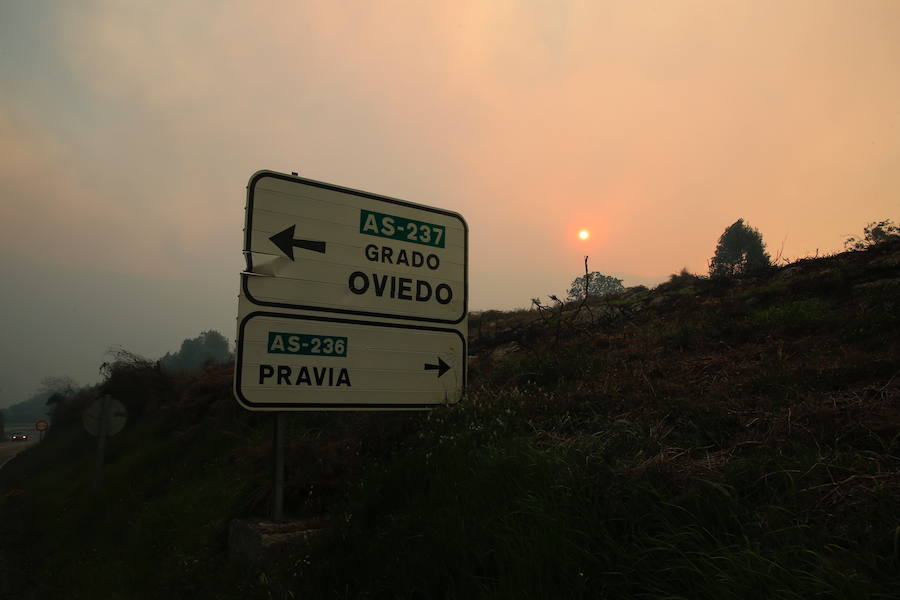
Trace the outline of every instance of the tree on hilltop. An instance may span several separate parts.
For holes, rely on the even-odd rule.
[[[220,364],[228,363],[233,358],[228,341],[220,332],[213,330],[203,332],[195,338],[186,339],[182,342],[180,350],[173,354],[167,353],[159,361],[162,368],[169,371],[185,371],[199,368],[210,362]]]
[[[762,237],[759,231],[745,223],[742,217],[725,229],[718,241],[714,255],[710,262],[710,277],[732,277],[753,272],[771,266],[770,256],[766,252]]]
[[[568,292],[568,300],[579,300],[585,298],[585,291],[587,290],[587,297],[599,297],[605,295],[624,291],[624,287],[621,279],[606,275],[595,271],[579,277],[573,281]]]

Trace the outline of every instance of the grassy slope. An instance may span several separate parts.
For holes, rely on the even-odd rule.
[[[297,597],[448,598],[641,598],[897,597],[900,593],[900,423],[900,247],[885,247],[800,263],[756,279],[724,282],[679,278],[651,292],[636,291],[586,307],[481,315],[471,320],[472,387],[464,404],[426,414],[301,414],[291,418],[286,509],[295,516],[334,515],[337,523],[309,549],[296,551],[262,570],[234,568],[225,559],[225,526],[231,517],[266,513],[269,500],[268,418],[240,412],[231,399],[227,368],[172,381],[142,364],[114,373],[105,390],[130,400],[141,417],[111,442],[105,494],[92,493],[92,443],[73,420],[56,424],[46,442],[11,462],[0,477],[3,546],[10,575],[7,589],[53,597],[265,597],[291,592]]]

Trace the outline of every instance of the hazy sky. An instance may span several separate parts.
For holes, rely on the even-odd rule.
[[[275,170],[459,211],[470,227],[470,305],[476,309],[525,307],[532,297],[563,294],[589,254],[591,269],[623,277],[627,285],[658,282],[684,267],[704,274],[719,234],[740,216],[759,229],[772,252],[791,258],[839,250],[845,237],[877,218],[900,220],[900,4],[895,0],[602,1],[566,2],[560,0],[408,2],[0,0],[0,307],[4,319],[0,347],[0,407],[26,398],[46,375],[70,375],[81,383],[94,382],[106,349],[116,344],[154,359],[210,327],[233,339],[246,183],[259,168]],[[575,236],[582,227],[593,234],[586,243]]]

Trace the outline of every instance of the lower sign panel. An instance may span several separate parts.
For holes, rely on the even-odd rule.
[[[459,331],[425,326],[368,322],[326,317],[260,312],[252,312],[241,319],[238,328],[237,353],[235,369],[235,396],[244,407],[251,410],[416,410],[459,401],[465,384],[466,366],[466,339]]]

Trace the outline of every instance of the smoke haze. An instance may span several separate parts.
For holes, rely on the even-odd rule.
[[[772,253],[791,258],[840,250],[844,238],[875,219],[900,217],[900,3],[889,0],[838,1],[448,2],[57,2],[33,1],[0,4],[0,307],[4,318],[0,406],[23,401],[46,375],[69,375],[81,383],[94,382],[106,348],[117,344],[154,359],[208,328],[233,338],[245,186],[253,171],[270,169],[458,211],[470,226],[470,305],[476,309],[524,307],[533,297],[564,293],[589,254],[591,269],[624,278],[626,285],[658,282],[683,267],[704,274],[719,234],[740,216],[760,230]],[[592,231],[587,243],[576,238],[579,229]]]

